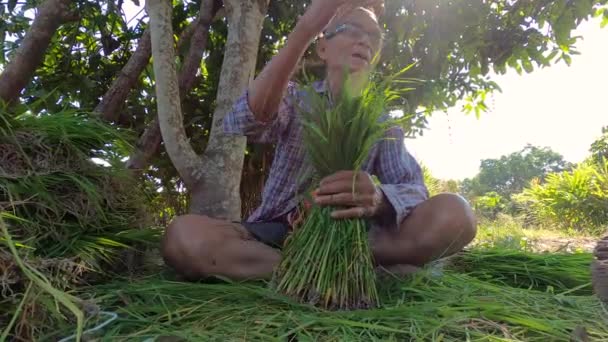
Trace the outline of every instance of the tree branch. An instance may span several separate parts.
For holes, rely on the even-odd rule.
[[[190,47],[187,54],[181,71],[179,77],[180,94],[184,97],[187,92],[193,88],[197,72],[199,70],[201,61],[207,44],[210,26],[216,14],[221,7],[221,3],[216,0],[203,0],[201,6],[197,22],[194,26],[193,24],[194,30],[190,43]]]
[[[151,56],[151,42],[149,29],[146,29],[139,41],[138,46],[128,61],[103,97],[101,102],[97,105],[94,111],[100,115],[106,122],[113,122],[117,121],[120,115],[119,111],[125,103],[129,93],[136,83],[140,75],[148,64]]]
[[[68,8],[73,1],[67,0],[46,0],[38,9],[38,14],[34,20],[21,45],[17,50],[11,61],[0,76],[0,99],[7,103],[11,103],[18,99],[21,92],[27,85],[33,76],[36,70],[43,60],[46,51],[51,41],[54,34],[60,26],[66,22],[76,20],[78,16]]]
[[[139,45],[110,87],[94,110],[97,113],[106,121],[111,122],[117,122],[120,117],[122,109],[130,92],[135,86],[140,75],[148,64],[151,56],[151,45],[149,28],[146,30],[139,41]],[[200,20],[201,19],[197,19],[182,32],[179,38],[179,44],[187,40],[194,34]]]
[[[154,59],[153,67],[154,67],[156,94],[160,129],[165,142],[166,149],[173,164],[188,188],[196,185],[200,177],[200,171],[203,167],[201,158],[198,157],[189,142],[183,124],[183,117],[181,111],[179,88],[177,82],[177,73],[175,63],[175,50],[173,42],[173,30],[171,25],[172,9],[171,3],[165,0],[149,0],[146,5],[150,18],[150,27],[152,46],[152,55]]]
[[[206,48],[210,26],[219,10],[222,6],[222,2],[217,0],[203,0],[201,4],[200,13],[197,19],[189,28],[193,29],[192,37],[190,41],[190,47],[184,61],[182,69],[179,76],[179,85],[180,101],[184,99],[186,95],[194,86],[202,57]],[[126,165],[129,169],[140,170],[145,168],[154,155],[158,153],[162,140],[160,127],[158,121],[156,117],[148,126],[136,144],[136,148]],[[180,37],[180,43],[186,38]]]

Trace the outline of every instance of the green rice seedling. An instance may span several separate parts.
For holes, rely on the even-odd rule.
[[[154,276],[136,281],[125,280],[83,289],[78,295],[82,298],[93,298],[103,310],[116,312],[119,318],[104,329],[102,341],[162,340],[183,341],[465,341],[568,341],[577,327],[585,327],[591,341],[608,341],[608,314],[595,297],[518,288],[488,281],[448,269],[441,271],[429,269],[404,279],[390,278],[378,283],[378,294],[383,305],[368,310],[334,311],[312,306],[279,294],[264,283],[181,283]],[[54,341],[73,332],[69,330],[54,332],[46,338]],[[490,269],[496,265],[488,261],[482,261],[475,266],[481,269]]]
[[[372,254],[367,239],[367,222],[362,219],[334,220],[330,215],[336,208],[313,206],[301,225],[289,238],[284,249],[283,258],[275,273],[273,284],[277,291],[304,302],[332,309],[349,309],[370,308],[379,305]],[[397,77],[408,69],[404,69],[398,74],[379,82],[369,82],[360,90],[354,90],[347,82],[332,103],[327,94],[320,94],[309,88],[307,92],[310,106],[301,110],[304,142],[309,160],[313,167],[312,186],[316,187],[319,180],[341,170],[360,170],[372,147],[383,138],[390,126],[397,123],[386,116],[390,103],[399,97],[397,92],[391,88]]]
[[[453,258],[452,269],[466,273],[471,276],[497,284],[503,284],[508,286],[560,293],[566,292],[578,295],[592,295],[590,266],[593,256],[589,253],[535,253],[494,247],[492,248],[478,248],[460,253],[457,258]]]

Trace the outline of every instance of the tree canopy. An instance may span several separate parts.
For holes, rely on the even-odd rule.
[[[473,178],[465,180],[462,185],[464,192],[473,197],[482,195],[492,192],[509,199],[511,195],[519,193],[535,178],[542,180],[546,175],[563,171],[571,167],[570,163],[566,162],[560,154],[546,147],[542,148],[530,145],[528,145],[521,150],[501,157],[497,159],[483,159],[480,166],[480,173]]]
[[[608,159],[608,126],[602,128],[602,135],[596,140],[592,144],[590,149],[591,157],[595,162],[600,163],[604,159]]]
[[[408,134],[415,135],[423,133],[427,116],[432,112],[454,106],[464,100],[464,111],[481,115],[487,107],[485,101],[487,94],[500,88],[492,78],[511,70],[522,73],[562,62],[570,64],[579,38],[571,34],[582,21],[600,15],[603,26],[608,23],[607,0],[542,0],[538,1],[510,0],[424,0],[387,0],[383,21],[385,38],[380,70],[389,74],[415,63],[408,76],[420,81],[403,99],[405,112],[410,119]],[[176,173],[160,144],[160,131],[154,130],[156,114],[154,91],[154,76],[150,61],[148,19],[145,14],[134,19],[124,11],[124,1],[54,1],[68,5],[71,12],[63,18],[47,47],[37,46],[44,52],[42,61],[19,96],[16,104],[34,105],[41,111],[52,113],[64,108],[94,111],[117,126],[133,130],[140,139],[136,149],[144,149],[145,160],[138,165],[155,187],[161,186],[166,192],[175,189]],[[178,69],[185,64],[198,25],[206,26],[208,37],[200,49],[204,50],[202,61],[193,72],[191,84],[181,95],[186,132],[196,151],[203,151],[206,147],[210,132],[228,31],[227,19],[221,1],[210,1],[214,6],[202,6],[201,1],[174,1],[172,21],[178,53]],[[5,1],[0,6],[0,70],[5,70],[13,59],[16,49],[21,46],[36,14],[41,12],[42,0]],[[262,30],[256,66],[258,72],[285,42],[298,17],[306,8],[308,1],[271,1]],[[249,145],[245,171],[253,178],[248,184],[260,184],[269,163],[268,150]],[[117,96],[112,83],[125,77],[130,81],[123,84],[124,99]],[[147,131],[152,137],[152,144],[143,142]],[[115,106],[104,106],[114,98]],[[310,52],[306,60],[315,60]],[[203,11],[210,17],[204,20]]]

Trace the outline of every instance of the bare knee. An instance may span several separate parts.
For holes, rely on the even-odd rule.
[[[437,206],[442,209],[439,211],[444,215],[439,215],[443,222],[443,223],[458,231],[462,231],[463,237],[470,242],[475,236],[477,231],[477,222],[473,211],[469,203],[462,196],[451,193],[444,193],[436,196],[431,199],[437,201]]]
[[[221,245],[218,240],[222,238],[215,232],[218,230],[213,227],[214,221],[206,216],[192,215],[183,215],[175,218],[169,225],[166,230],[162,241],[161,248],[162,255],[166,264],[181,275],[189,279],[205,277],[210,272],[210,267],[213,263],[214,246]]]
[[[414,245],[415,254],[413,258],[417,264],[423,264],[431,260],[448,256],[458,252],[472,241],[476,234],[476,221],[472,209],[466,200],[457,194],[444,193],[433,197],[416,207],[409,218],[402,225],[401,241]]]
[[[474,239],[477,232],[477,224],[475,216],[471,207],[467,201],[462,196],[451,193],[443,193],[429,199],[425,204],[431,207],[434,214],[434,223],[438,226],[438,230],[443,232],[452,239],[454,249],[460,249],[468,244]]]

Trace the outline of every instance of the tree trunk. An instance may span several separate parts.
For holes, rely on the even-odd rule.
[[[196,187],[190,189],[192,196],[190,211],[194,213],[205,214],[213,217],[237,220],[241,219],[241,203],[239,188],[242,171],[246,139],[243,137],[227,136],[223,134],[222,124],[224,116],[232,107],[235,100],[247,87],[254,73],[262,26],[268,6],[268,0],[226,0],[224,3],[227,11],[229,28],[225,53],[218,90],[217,101],[217,106],[214,114],[210,139],[203,157],[202,182],[198,182]]]
[[[171,160],[187,187],[192,188],[196,186],[200,178],[200,172],[203,167],[201,158],[197,156],[189,142],[183,125],[175,59],[175,50],[173,42],[173,31],[171,23],[172,15],[172,4],[167,0],[149,0],[146,5],[150,18],[150,27],[152,47],[153,64],[158,112],[159,124],[168,154]]]
[[[210,140],[202,159],[197,156],[189,143],[183,126],[177,77],[174,61],[175,51],[172,43],[171,6],[167,0],[148,0],[147,7],[149,12],[157,96],[159,125],[168,155],[190,191],[192,195],[190,212],[239,221],[241,206],[239,192],[239,186],[244,157],[245,137],[224,136],[222,128],[222,122],[225,115],[231,108],[235,100],[247,86],[254,72],[262,25],[268,5],[268,0],[226,0],[225,5],[228,15],[229,31],[218,91],[217,106],[214,115]]]
[[[200,14],[196,22],[189,27],[193,29],[191,34],[190,45],[187,56],[185,57],[183,67],[179,76],[179,84],[180,102],[184,97],[193,87],[196,80],[196,76],[208,40],[209,29],[212,22],[222,5],[221,1],[215,0],[203,0],[201,4]],[[148,165],[150,161],[159,151],[162,140],[160,127],[157,116],[145,130],[136,145],[135,151],[131,155],[127,163],[127,168],[135,170],[142,170]],[[180,44],[185,38],[187,37],[180,37]]]
[[[11,61],[0,76],[0,100],[7,103],[11,103],[17,100],[22,90],[26,87],[36,70],[43,60],[46,51],[56,30],[64,23],[73,20],[77,18],[76,14],[69,9],[70,0],[46,0],[38,9],[38,13],[33,22],[22,43],[15,53]]]

